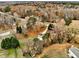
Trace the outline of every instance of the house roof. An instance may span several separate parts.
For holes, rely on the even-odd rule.
[[[79,49],[74,47],[69,49],[72,51],[79,59]]]

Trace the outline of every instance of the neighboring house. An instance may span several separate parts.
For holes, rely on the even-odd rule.
[[[67,55],[71,58],[79,58],[79,49],[75,47],[71,47],[68,52],[70,53]]]
[[[3,37],[5,38],[6,37],[12,34],[12,33],[16,33],[16,29],[11,29],[13,30],[10,30],[6,32],[0,32],[0,38]]]
[[[10,31],[2,33],[0,33],[0,36],[5,36],[10,34]]]

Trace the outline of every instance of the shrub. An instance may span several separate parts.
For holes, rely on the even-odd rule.
[[[18,40],[14,37],[10,37],[12,38],[6,38],[2,40],[1,44],[1,48],[5,49],[16,48],[19,46],[20,46]]]
[[[29,23],[33,23],[33,25],[36,21],[36,18],[32,17],[30,17],[28,21]]]
[[[29,58],[31,58],[32,57],[30,51],[25,51],[27,52],[23,52],[23,56]]]
[[[72,23],[72,19],[71,18],[66,16],[64,19],[65,21],[65,25],[70,25],[68,24]]]
[[[32,10],[27,10],[27,15],[30,16],[33,14]]]
[[[42,16],[42,20],[40,21],[44,22],[48,22],[49,21],[47,16]]]
[[[47,55],[43,55],[45,56],[42,56],[42,58],[51,58]]]
[[[28,19],[27,28],[31,27],[35,24],[36,20],[36,19],[37,18],[31,17]]]
[[[34,43],[34,46],[32,51],[34,55],[35,54],[36,56],[36,54],[40,54],[42,52],[43,46],[43,42],[38,39],[39,38],[35,38],[33,39]]]
[[[35,38],[28,40],[26,43],[26,45],[28,49],[26,50],[29,52],[25,53],[25,55],[28,54],[32,57],[36,56],[36,55],[41,53],[43,48],[43,42],[41,41],[37,38]]]
[[[46,33],[42,38],[43,38],[43,47],[46,47],[50,45],[51,44],[50,33]]]
[[[53,26],[55,25],[51,24],[48,26],[48,30],[53,30],[51,29],[55,27]]]
[[[6,49],[10,48],[11,43],[10,45],[10,39],[8,38],[6,38],[2,40],[1,44],[1,48]]]
[[[17,26],[16,31],[17,29],[17,33],[22,33],[22,28]]]
[[[66,42],[70,43],[71,41],[74,37],[73,35],[72,37],[72,31],[70,30],[66,27],[67,28],[62,27],[58,27],[60,26],[56,27],[53,29],[54,30],[50,32],[50,35],[52,36],[50,36],[52,40],[52,43],[61,43],[59,44]]]
[[[34,38],[33,41],[36,42],[40,39],[37,38]]]
[[[4,9],[4,12],[9,12],[11,10],[10,6],[6,6]]]
[[[42,38],[44,39],[48,39],[50,35],[50,33],[46,33]]]
[[[17,48],[19,45],[19,41],[14,37],[12,37],[10,38],[11,42],[10,40],[11,44],[12,49],[13,48]]]

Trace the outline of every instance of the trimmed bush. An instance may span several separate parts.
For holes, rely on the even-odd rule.
[[[1,48],[5,49],[16,48],[20,46],[19,43],[19,41],[14,37],[9,37],[11,38],[6,38],[2,40],[1,44]]]

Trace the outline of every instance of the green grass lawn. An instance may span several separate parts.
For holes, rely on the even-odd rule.
[[[3,40],[0,40],[0,58],[6,58],[4,57],[9,58],[23,58],[23,56],[24,58],[23,53],[21,48],[16,48],[16,52],[15,49],[9,49],[7,50],[1,49],[1,41]],[[22,41],[21,40],[20,42],[23,47],[24,45]]]
[[[20,48],[15,49],[17,50],[17,58],[23,58],[24,57],[23,54],[22,49]]]
[[[7,54],[7,50],[0,49],[0,58],[5,58]]]
[[[30,58],[32,57],[27,54],[25,55],[27,56],[23,56],[23,51],[21,50],[27,49],[26,42],[22,40],[19,40],[20,46],[21,47],[16,48],[16,50],[12,48],[13,49],[9,49],[7,50],[1,49],[1,41],[3,40],[0,40],[0,58],[29,58],[30,56]]]
[[[9,58],[23,58],[23,54],[21,49],[20,48],[16,48],[16,52],[15,49],[2,50],[0,48],[0,58],[4,57]]]
[[[15,50],[16,49],[8,49],[8,51],[7,49],[8,53],[6,57],[8,58],[12,58],[16,57]]]

